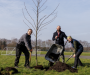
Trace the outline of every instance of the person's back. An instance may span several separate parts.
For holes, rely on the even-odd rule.
[[[77,51],[81,51],[82,50],[83,52],[83,47],[81,43],[75,39],[72,39],[71,43],[73,47],[74,48],[75,48],[76,52],[75,50],[75,54]],[[81,50],[81,48],[82,48],[82,49]]]

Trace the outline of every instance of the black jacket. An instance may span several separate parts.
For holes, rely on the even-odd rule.
[[[52,40],[56,42],[54,43],[64,46],[64,38],[68,39],[67,38],[67,37],[65,33],[61,31],[60,32],[58,39],[59,40],[55,39],[56,35],[57,37],[58,35],[57,31],[53,33],[53,37]]]
[[[22,35],[18,42],[18,44],[23,45],[25,45],[30,51],[32,49],[31,40],[31,36],[26,33],[27,34]]]
[[[79,52],[83,52],[83,48],[82,44],[78,41],[74,39],[72,39],[71,43],[74,49],[75,49],[75,53],[77,53],[79,50]]]

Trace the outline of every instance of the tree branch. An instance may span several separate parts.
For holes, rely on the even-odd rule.
[[[44,16],[40,19],[38,23],[40,23],[41,20],[46,17],[46,15]]]
[[[41,34],[37,36],[37,38],[42,35],[43,34]]]
[[[23,15],[26,20],[31,24],[34,29],[35,30],[36,30],[33,25],[29,20],[27,20],[24,14],[23,10],[22,8]]]
[[[35,14],[36,14],[37,11],[32,7]]]
[[[30,29],[29,25],[26,24],[24,20],[23,21]]]
[[[45,29],[47,28],[45,28],[43,29],[38,30],[38,35],[39,33],[39,32]]]
[[[34,19],[32,18],[27,9],[25,5],[25,4],[24,2],[25,9],[27,12],[29,16],[32,20],[33,21],[35,26],[36,26]]]
[[[40,13],[46,9],[48,7],[45,8],[38,13]]]
[[[47,1],[47,0],[41,5],[42,6],[38,9],[40,10]]]
[[[41,29],[52,22],[57,16],[58,15],[54,16],[54,18],[47,22],[43,24],[44,25],[40,28],[39,26],[39,31],[41,31]]]
[[[55,12],[59,5],[58,3],[58,5],[54,11],[43,20],[40,25],[41,26],[44,21],[48,18]]]
[[[36,15],[37,15],[34,9],[33,10]]]
[[[25,22],[24,20],[22,21],[30,28]],[[36,37],[34,33],[33,31],[33,35]]]
[[[37,7],[34,1],[35,0],[32,0],[36,7]]]
[[[55,18],[53,18],[49,21],[41,25],[43,25],[47,24],[53,21],[57,16],[57,14],[53,17]]]
[[[40,0],[40,4],[42,1],[43,0]]]

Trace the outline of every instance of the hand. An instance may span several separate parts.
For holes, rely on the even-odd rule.
[[[32,49],[30,51],[32,54]]]
[[[55,38],[56,40],[58,36],[56,36]]]
[[[75,54],[72,56],[75,57]]]

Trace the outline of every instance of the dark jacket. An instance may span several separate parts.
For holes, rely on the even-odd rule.
[[[27,47],[27,49],[31,50],[32,49],[31,40],[31,36],[26,33],[23,35],[22,35],[18,42],[19,45],[23,45]]]
[[[53,37],[52,40],[56,42],[54,43],[64,46],[64,38],[68,39],[67,38],[67,37],[65,33],[61,31],[60,32],[58,39],[55,39],[56,35],[57,37],[58,35],[57,31],[53,33]]]
[[[83,51],[83,47],[80,42],[74,39],[72,39],[71,43],[74,49],[75,49],[75,53],[79,52],[78,51],[82,52]]]

